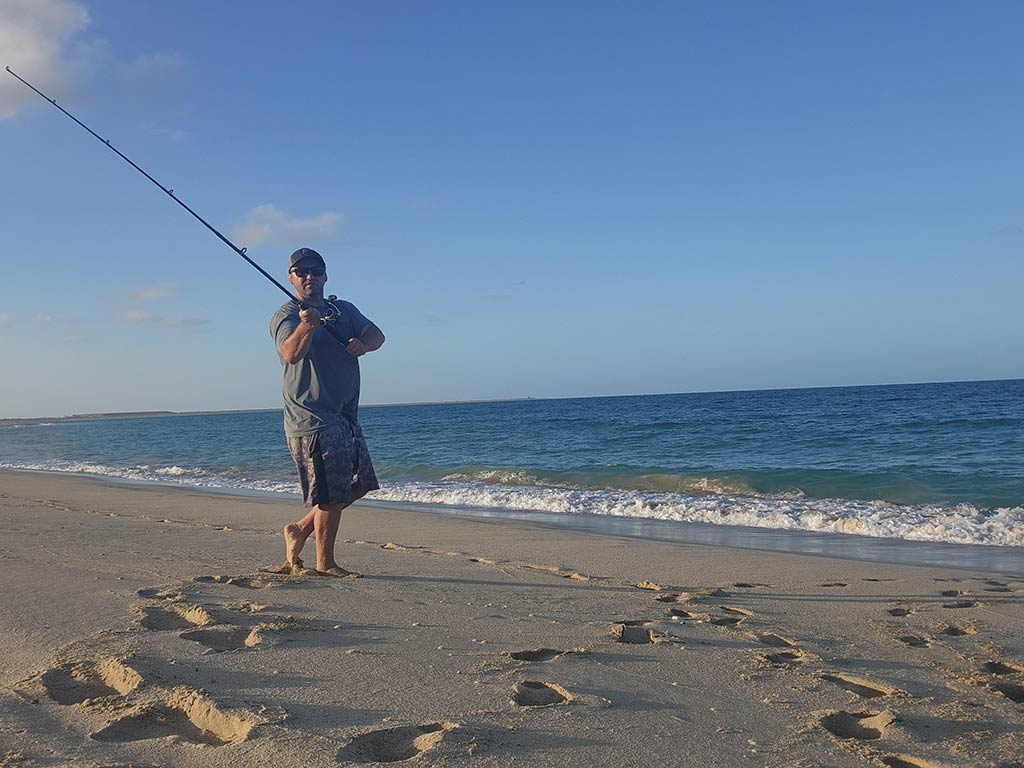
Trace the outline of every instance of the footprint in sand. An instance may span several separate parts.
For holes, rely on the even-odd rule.
[[[497,561],[491,559],[480,557],[470,557],[469,560],[471,562],[488,566],[493,566],[497,564]]]
[[[891,695],[896,692],[896,688],[883,684],[877,683],[858,677],[842,673],[822,674],[822,679],[833,683],[846,690],[854,693],[863,698],[874,698]]]
[[[916,609],[905,607],[898,607],[887,610],[888,614],[895,617],[904,617],[912,615],[916,613]]]
[[[253,630],[245,627],[237,627],[226,625],[221,625],[184,632],[178,636],[184,639],[199,643],[214,652],[222,652],[252,647],[249,640]]]
[[[838,587],[847,587],[849,584],[842,582],[830,582],[828,583],[824,583],[819,586],[827,588]]]
[[[435,748],[443,742],[447,732],[460,727],[456,722],[437,722],[410,726],[405,726],[372,731],[353,737],[346,746],[337,753],[336,757],[339,762],[375,763],[386,762],[398,762],[412,759]]]
[[[671,603],[689,602],[693,597],[692,593],[684,592],[679,592],[677,593],[667,593],[661,594],[656,597],[656,600],[660,602]]]
[[[742,616],[714,616],[709,619],[709,623],[716,626],[727,627],[734,627],[746,621],[746,617]]]
[[[984,672],[1000,676],[1010,675],[1020,673],[1024,673],[1024,665],[1012,663],[1008,663],[997,661],[984,662],[981,667]]]
[[[746,589],[763,587],[766,588],[773,586],[768,584],[763,583],[751,582],[737,582],[732,585],[733,587]]]
[[[900,641],[912,647],[925,648],[931,647],[932,643],[931,639],[926,637],[914,635],[904,635],[897,638]]]
[[[280,633],[295,629],[298,623],[293,620],[287,619],[281,621],[261,623],[252,628],[227,625],[210,626],[181,633],[178,637],[198,643],[217,653],[265,645],[276,644],[275,640],[281,640]]]
[[[1012,593],[1013,589],[1006,585],[993,585],[984,587],[984,590],[988,592],[1001,593]]]
[[[992,688],[1005,696],[1015,703],[1024,703],[1024,684],[1008,681],[1000,681],[992,684]]]
[[[513,702],[518,705],[527,707],[548,706],[568,703],[574,699],[573,695],[557,684],[537,681],[524,681],[515,687],[512,698]]]
[[[563,655],[564,651],[548,648],[539,648],[539,649],[511,652],[507,655],[514,660],[530,662],[545,662]]]
[[[942,634],[955,637],[974,635],[977,631],[975,627],[968,625],[949,625],[940,632]]]
[[[966,609],[979,607],[983,604],[980,601],[972,599],[964,599],[966,600],[961,600],[951,603],[942,604],[944,608],[953,609]]]
[[[763,659],[773,664],[782,666],[789,665],[800,664],[807,660],[810,656],[802,651],[795,650],[783,651],[778,653],[764,655]]]
[[[300,623],[292,617],[287,617],[283,619],[259,623],[250,632],[246,639],[246,647],[267,646],[277,646],[287,642],[291,639],[290,634],[301,627]]]
[[[146,588],[138,590],[136,594],[140,597],[151,599],[155,599],[173,601],[179,601],[184,599],[184,595],[180,590],[172,588],[165,588],[156,587],[152,588]]]
[[[758,641],[767,646],[779,648],[790,648],[794,646],[794,642],[786,638],[770,632],[766,632],[758,635],[757,637]]]
[[[219,746],[245,741],[254,725],[247,718],[222,712],[207,698],[198,692],[185,689],[174,689],[163,702],[145,706],[134,713],[120,718],[90,736],[94,741],[124,743],[173,736],[187,743],[214,746]]]
[[[665,641],[665,637],[654,632],[650,627],[654,625],[653,622],[641,621],[630,621],[616,624],[612,626],[611,633],[616,638],[618,642],[630,644],[656,644]]]
[[[248,589],[263,589],[276,586],[283,582],[269,580],[261,577],[213,575],[211,576],[200,576],[195,578],[194,581],[200,583],[212,583],[227,584]]]
[[[945,590],[941,592],[941,596],[946,597],[958,597],[967,594],[963,591],[954,589],[955,590]]]
[[[174,605],[169,609],[149,606],[141,607],[138,611],[140,625],[147,629],[159,631],[168,630],[177,630],[203,626],[213,623],[214,619],[205,608],[195,605],[186,605],[178,603]]]
[[[143,679],[138,672],[119,660],[110,658],[94,662],[76,662],[50,669],[43,673],[40,679],[48,697],[62,705],[75,705],[84,703],[88,700],[111,696],[126,695],[133,692],[142,685]]]
[[[839,711],[823,717],[820,724],[832,734],[842,739],[877,740],[884,735],[888,727],[894,720],[893,715],[886,711],[878,712],[866,711],[853,713],[844,711]]]

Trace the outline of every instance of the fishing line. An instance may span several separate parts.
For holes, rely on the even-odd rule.
[[[288,289],[248,256],[244,247],[240,248],[210,224],[179,198],[175,195],[173,190],[165,187],[142,168],[111,144],[110,140],[103,138],[72,114],[59,105],[56,100],[47,96],[37,88],[14,72],[9,66],[5,66],[6,71],[46,101],[55,107],[138,171],[196,219],[297,304],[303,309],[309,308],[297,299]],[[322,318],[322,327],[344,345],[348,344],[350,340],[344,338],[328,324],[339,317],[340,313],[333,303],[335,296],[330,296],[326,303],[329,309]]]

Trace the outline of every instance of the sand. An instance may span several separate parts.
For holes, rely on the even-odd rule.
[[[639,541],[506,521],[474,520],[357,505],[344,516],[338,560],[366,577],[344,580],[260,572],[283,558],[280,527],[298,517],[298,503],[42,474],[0,472],[0,766],[326,766],[388,763],[424,766],[1022,766],[1024,758],[1024,575],[902,566],[714,547]]]

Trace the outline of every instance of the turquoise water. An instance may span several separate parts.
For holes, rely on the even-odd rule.
[[[1024,380],[1009,381],[403,406],[363,407],[361,419],[383,487],[373,498],[393,503],[585,516],[613,516],[1005,546],[1024,546]],[[0,466],[98,475],[242,491],[296,493],[294,470],[283,441],[280,412],[263,411],[69,422],[0,429]]]

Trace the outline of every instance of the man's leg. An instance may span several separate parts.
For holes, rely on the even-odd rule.
[[[299,556],[308,537],[313,534],[315,529],[314,520],[316,507],[314,505],[300,521],[284,526],[283,533],[286,545],[286,564],[301,568],[302,561]]]
[[[299,556],[307,539],[314,531],[314,506],[298,522],[286,525],[282,530],[286,548],[285,564],[276,572],[300,573],[303,569],[302,561]],[[287,441],[289,451],[295,463],[303,497],[308,500],[316,480],[315,468],[311,454],[311,437],[289,437]]]
[[[316,569],[320,574],[340,577],[353,576],[357,577],[359,574],[341,568],[335,560],[334,551],[342,514],[347,504],[326,504],[314,506],[312,510],[313,522],[317,551],[317,565]]]

